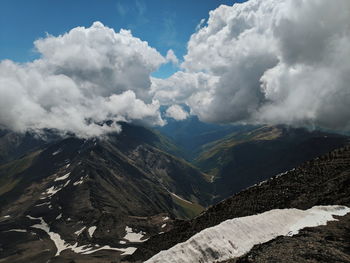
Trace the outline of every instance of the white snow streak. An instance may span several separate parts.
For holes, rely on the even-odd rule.
[[[60,220],[58,219],[62,218],[62,213],[60,214],[56,217],[56,220]]]
[[[59,181],[64,180],[68,178],[70,174],[70,172],[60,177],[58,177],[53,181]]]
[[[76,186],[82,184],[84,181],[84,177],[81,177],[79,180],[79,181],[74,182],[73,185]]]
[[[61,152],[63,150],[61,148],[51,154],[53,155],[54,156]]]
[[[329,221],[335,221],[332,215],[343,216],[350,212],[350,208],[343,206],[316,206],[308,210],[288,209],[281,209],[271,210],[261,214],[227,220],[214,227],[208,228],[196,234],[185,242],[180,243],[165,251],[162,251],[144,263],[172,263],[211,262],[222,261],[238,257],[243,255],[252,249],[254,245],[267,242],[281,235],[286,236],[296,235],[298,231],[306,227],[315,227],[320,225],[324,225]]]
[[[50,197],[54,195],[62,189],[63,188],[57,188],[57,190],[55,186],[51,186],[53,187],[48,188],[45,193],[46,195],[47,193],[47,197]]]
[[[16,229],[10,229],[12,230],[4,231],[5,232],[21,232],[26,233],[27,231],[28,230]]]
[[[47,205],[51,205],[51,203],[49,202],[43,202],[45,203],[41,203],[34,206],[37,207]]]
[[[107,245],[104,246],[96,249],[95,249],[84,252],[81,254],[91,254],[96,252],[100,250],[114,250],[120,252],[122,252],[121,255],[129,255],[133,254],[136,250],[138,248],[133,247],[123,248],[114,248]]]
[[[78,236],[85,230],[86,226],[83,227],[79,230],[74,233]]]

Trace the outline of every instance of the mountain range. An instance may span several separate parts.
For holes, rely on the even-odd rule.
[[[276,126],[220,126],[200,124],[196,119],[167,127],[167,132],[121,122],[123,132],[96,139],[81,139],[74,137],[59,137],[49,133],[43,137],[27,133],[23,135],[2,131],[0,139],[0,216],[0,262],[142,262],[159,252],[187,239],[206,228],[211,227],[231,218],[246,216],[278,208],[294,208],[307,209],[314,205],[322,204],[347,205],[346,201],[335,195],[323,204],[318,198],[326,193],[313,185],[322,185],[325,176],[334,174],[327,166],[335,155],[326,158],[327,167],[320,178],[310,176],[300,179],[301,167],[273,180],[273,176],[299,166],[303,163],[347,144],[348,136]],[[327,193],[336,190],[347,196],[347,189],[341,188],[340,181],[330,187]],[[317,198],[301,196],[311,202],[304,204],[300,199],[301,194],[312,190]],[[292,189],[283,202],[276,196],[283,195],[281,189]],[[194,127],[197,133],[186,136],[181,130]],[[257,257],[262,254],[262,248],[253,247]],[[259,186],[249,187],[267,179],[268,181]],[[348,152],[346,147],[339,153]],[[310,162],[301,166],[310,167]]]

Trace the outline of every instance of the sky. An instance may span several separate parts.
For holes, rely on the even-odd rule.
[[[33,45],[34,40],[44,37],[47,33],[56,36],[64,33],[75,27],[80,26],[90,27],[94,21],[100,21],[105,25],[118,31],[122,28],[131,30],[134,36],[148,42],[150,46],[155,47],[161,54],[166,55],[168,49],[172,49],[180,59],[186,52],[186,45],[192,33],[203,18],[207,19],[210,11],[222,4],[231,5],[235,2],[242,2],[230,0],[123,0],[29,0],[0,0],[0,60],[9,59],[19,62],[31,61],[39,56]],[[177,70],[173,65],[165,65],[152,75],[163,78],[169,76]]]
[[[110,132],[120,132],[120,120],[152,126],[165,126],[168,117],[180,122],[191,116],[197,116],[201,122],[227,124],[237,123],[283,125],[346,132],[350,132],[350,0],[338,0],[333,2],[318,0],[250,0],[240,3],[221,0],[182,1],[156,0],[113,1],[109,0],[89,1],[1,0],[0,5],[0,128],[21,132],[41,132],[49,128],[63,134],[72,134],[86,138],[101,136]],[[165,119],[161,109],[165,109]]]

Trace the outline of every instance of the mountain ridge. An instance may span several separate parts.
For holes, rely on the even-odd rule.
[[[159,251],[167,249],[186,240],[203,229],[216,225],[228,219],[246,216],[278,208],[291,208],[307,209],[315,205],[324,205],[333,204],[350,206],[350,195],[348,187],[350,180],[350,147],[349,145],[307,162],[297,168],[280,175],[274,177],[257,185],[248,188],[221,202],[216,205],[210,207],[200,215],[190,221],[181,222],[174,226],[172,230],[162,235],[155,236],[143,244],[132,256],[128,257],[126,262],[137,262],[148,259]]]

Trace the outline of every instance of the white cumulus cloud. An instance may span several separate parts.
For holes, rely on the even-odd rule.
[[[166,116],[174,119],[179,121],[181,120],[185,120],[189,116],[188,112],[187,112],[180,106],[175,104],[175,105],[170,106],[166,111]]]
[[[174,64],[174,65],[178,65],[179,61],[174,52],[172,49],[169,49],[167,52],[166,56],[166,60]]]
[[[130,31],[122,30],[118,33],[99,22],[95,22],[90,28],[78,27],[63,35],[57,36],[48,36],[35,42],[35,46],[41,56],[38,60],[24,64],[18,64],[6,59],[0,62],[0,127],[20,132],[24,132],[29,130],[39,132],[43,129],[47,128],[56,130],[62,133],[72,133],[82,137],[98,136],[110,131],[117,131],[121,129],[117,124],[109,125],[104,124],[107,120],[118,121],[141,121],[160,126],[164,123],[160,116],[159,109],[160,104],[148,95],[151,85],[150,74],[167,61],[157,51],[141,40],[132,36]]]
[[[40,58],[32,62],[19,64],[9,60],[0,61],[0,127],[20,132],[41,130],[47,128],[56,130],[62,133],[73,133],[81,137],[99,136],[107,132],[121,130],[117,124],[107,125],[105,121],[141,121],[153,125],[164,124],[159,112],[160,105],[168,105],[169,115],[177,119],[185,118],[186,112],[178,105],[185,104],[190,107],[190,114],[197,115],[202,121],[223,123],[242,122],[277,124],[281,123],[299,126],[312,126],[340,130],[350,130],[350,112],[348,108],[350,101],[350,0],[338,0],[331,3],[323,0],[251,0],[232,6],[222,5],[210,12],[208,21],[203,20],[188,42],[187,52],[180,66],[181,70],[166,79],[150,77],[162,64],[171,62],[176,65],[180,62],[171,48],[164,57],[147,43],[133,36],[131,32],[126,30],[115,31],[96,21],[90,28],[77,27],[60,36],[49,35],[34,42]]]
[[[338,0],[331,3],[321,0],[250,0],[244,3],[231,6],[222,5],[211,12],[207,24],[192,35],[188,43],[188,51],[181,66],[184,72],[179,72],[165,80],[152,79],[152,92],[161,100],[185,103],[191,107],[191,113],[195,113],[204,121],[225,123],[241,121],[247,122],[315,126],[333,129],[350,129],[350,112],[348,108],[350,101],[350,59],[350,0]],[[198,85],[198,78],[201,74],[206,75],[204,85]]]

